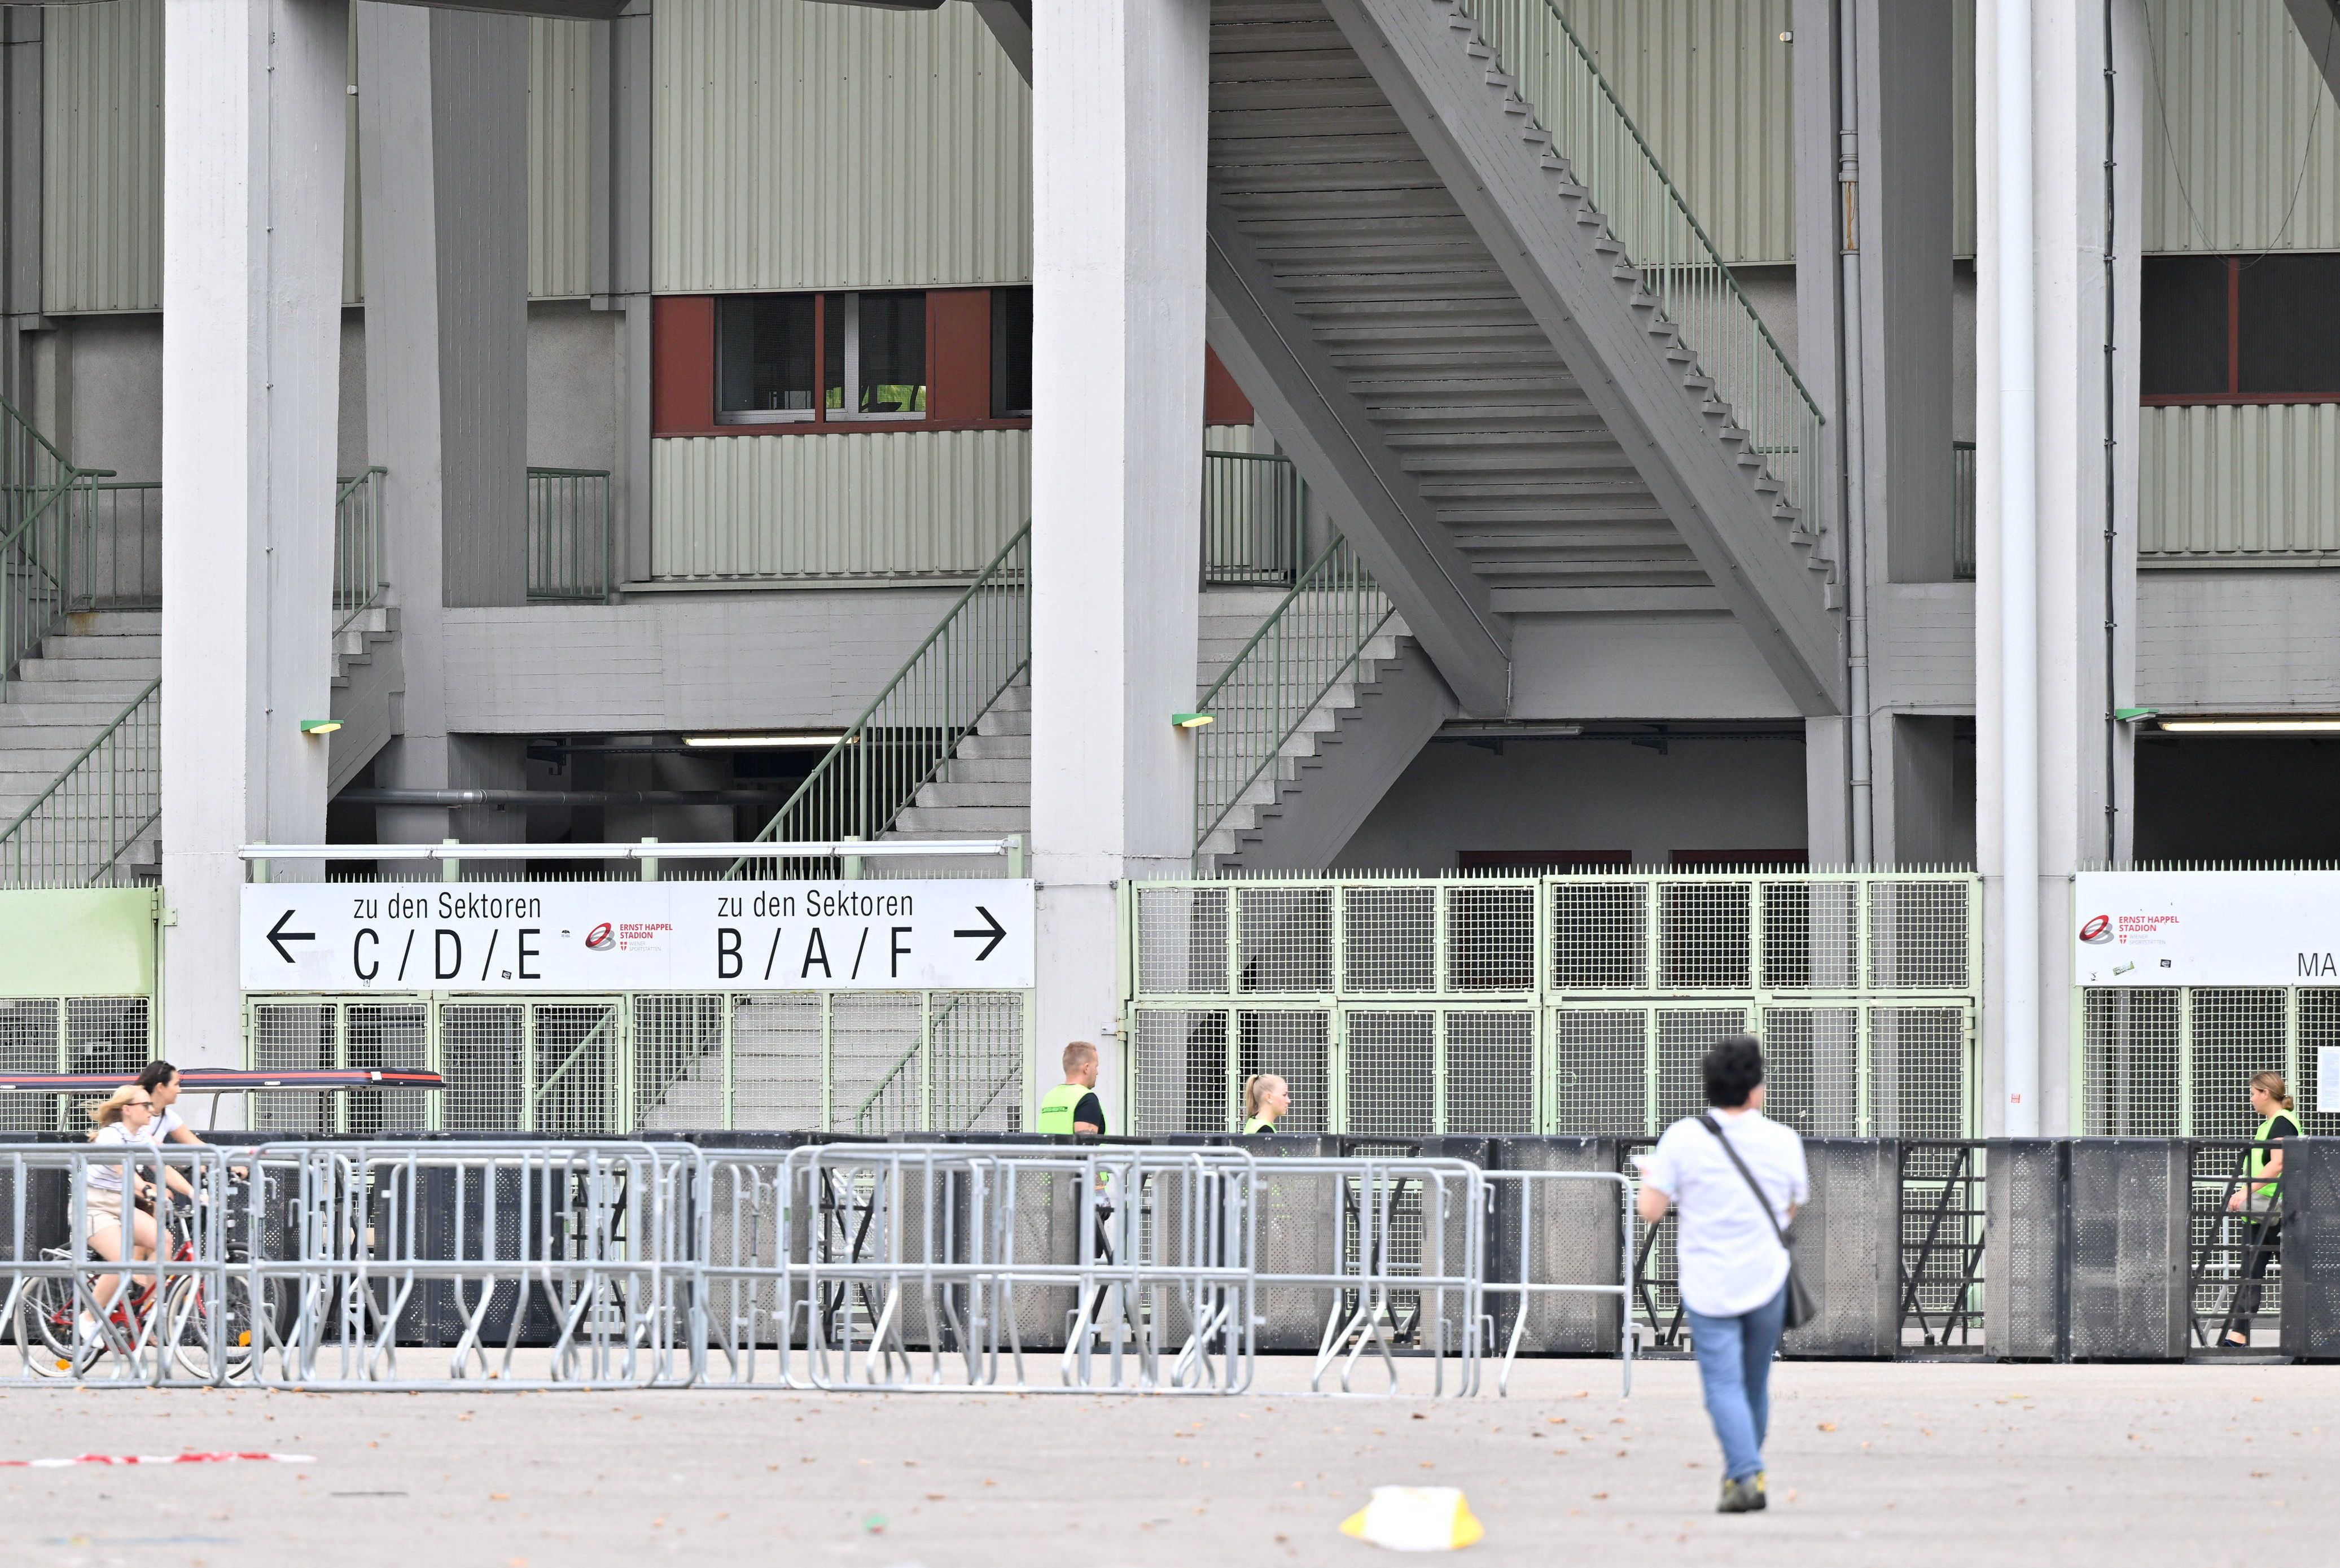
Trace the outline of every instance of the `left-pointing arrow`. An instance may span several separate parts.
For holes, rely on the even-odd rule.
[[[284,945],[287,941],[315,940],[315,934],[312,932],[289,931],[284,928],[293,911],[289,908],[283,912],[265,937],[287,964],[295,963],[294,957]]]

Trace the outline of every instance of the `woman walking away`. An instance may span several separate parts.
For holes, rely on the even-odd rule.
[[[1291,1108],[1291,1097],[1288,1085],[1284,1077],[1274,1073],[1251,1076],[1244,1084],[1244,1134],[1274,1133],[1276,1121]]]
[[[2269,1262],[2278,1255],[2282,1217],[2279,1178],[2284,1166],[2284,1151],[2277,1141],[2302,1135],[2283,1074],[2262,1070],[2249,1080],[2249,1104],[2261,1119],[2252,1137],[2256,1146],[2246,1152],[2244,1165],[2248,1179],[2229,1196],[2227,1209],[2251,1216],[2244,1280],[2237,1285],[2227,1319],[2225,1344],[2244,1348],[2250,1345],[2249,1322],[2259,1305],[2262,1281]]]
[[[1765,1095],[1760,1047],[1751,1036],[1737,1035],[1718,1041],[1701,1061],[1705,1089],[1712,1111],[1676,1122],[1639,1162],[1642,1179],[1637,1207],[1643,1223],[1655,1225],[1676,1205],[1681,1211],[1678,1241],[1680,1287],[1691,1328],[1708,1411],[1723,1452],[1726,1470],[1717,1511],[1740,1513],[1767,1507],[1767,1480],[1760,1449],[1768,1424],[1768,1375],[1786,1316],[1790,1259],[1780,1235],[1808,1196],[1808,1174],[1800,1140],[1791,1129],[1760,1115]]]

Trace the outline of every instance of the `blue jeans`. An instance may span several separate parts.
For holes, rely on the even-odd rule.
[[[1769,1424],[1768,1382],[1770,1368],[1782,1333],[1787,1297],[1785,1286],[1768,1304],[1738,1316],[1710,1316],[1686,1308],[1693,1337],[1693,1350],[1700,1373],[1706,1406],[1723,1452],[1728,1480],[1746,1479],[1764,1470],[1760,1448]]]

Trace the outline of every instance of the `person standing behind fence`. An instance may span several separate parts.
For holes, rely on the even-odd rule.
[[[1074,1041],[1066,1046],[1061,1060],[1066,1081],[1047,1092],[1039,1105],[1036,1130],[1044,1135],[1085,1133],[1101,1135],[1106,1130],[1106,1117],[1095,1088],[1099,1074],[1099,1057],[1096,1046],[1085,1041]]]
[[[2249,1102],[2261,1119],[2252,1137],[2256,1146],[2246,1152],[2244,1165],[2248,1179],[2229,1196],[2227,1209],[2248,1215],[2252,1220],[2243,1280],[2237,1286],[2228,1316],[2225,1344],[2246,1347],[2250,1343],[2248,1322],[2258,1307],[2264,1274],[2279,1249],[2282,1217],[2279,1178],[2284,1166],[2284,1150],[2268,1145],[2302,1134],[2283,1074],[2262,1070],[2249,1080]]]
[[[1709,1414],[1726,1459],[1718,1512],[1740,1513],[1766,1508],[1768,1482],[1760,1448],[1768,1427],[1768,1376],[1786,1317],[1790,1258],[1779,1235],[1809,1195],[1809,1179],[1800,1140],[1791,1129],[1760,1115],[1765,1095],[1760,1045],[1751,1037],[1740,1034],[1719,1041],[1702,1058],[1704,1087],[1713,1112],[1677,1121],[1640,1161],[1642,1182],[1636,1207],[1644,1223],[1657,1225],[1671,1206],[1679,1206],[1679,1278]],[[1757,1186],[1771,1214],[1758,1206]]]
[[[1247,1135],[1274,1132],[1277,1120],[1291,1109],[1289,1085],[1282,1076],[1272,1074],[1259,1074],[1247,1078],[1244,1087],[1244,1122],[1243,1130]]]

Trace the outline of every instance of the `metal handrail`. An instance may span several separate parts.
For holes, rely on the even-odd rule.
[[[1282,454],[1205,450],[1204,455],[1201,581],[1204,586],[1288,586],[1300,567],[1307,487],[1291,459]]]
[[[1553,149],[1641,275],[1641,288],[1654,297],[1738,422],[1766,459],[1796,458],[1792,464],[1768,463],[1808,532],[1821,532],[1824,416],[1786,355],[1555,0],[1458,0],[1542,129],[1552,134]]]
[[[14,888],[112,885],[121,858],[159,818],[161,799],[159,678],[153,681],[0,833],[0,885]]]
[[[357,475],[340,480],[334,503],[335,545],[333,571],[334,635],[338,636],[363,612],[380,602],[388,586],[382,568],[382,517],[383,466],[374,465]]]
[[[756,841],[874,839],[887,832],[924,787],[941,775],[967,734],[1030,667],[1029,567],[1031,530],[1028,521],[996,555],[865,710],[815,764],[807,778],[756,837]],[[780,875],[777,858],[742,857],[725,877]]]
[[[50,625],[72,596],[66,541],[71,530],[69,494],[76,487],[113,476],[111,471],[75,468],[12,402],[0,398],[0,700],[5,699],[9,677],[22,660],[36,653]]]
[[[528,596],[532,601],[608,602],[611,597],[614,581],[611,473],[606,470],[531,467],[527,470],[529,556]]]
[[[1284,746],[1334,685],[1355,673],[1364,650],[1392,620],[1395,609],[1344,537],[1321,553],[1200,700],[1197,709],[1213,721],[1197,731],[1195,753],[1195,855],[1258,779],[1280,759]]]

